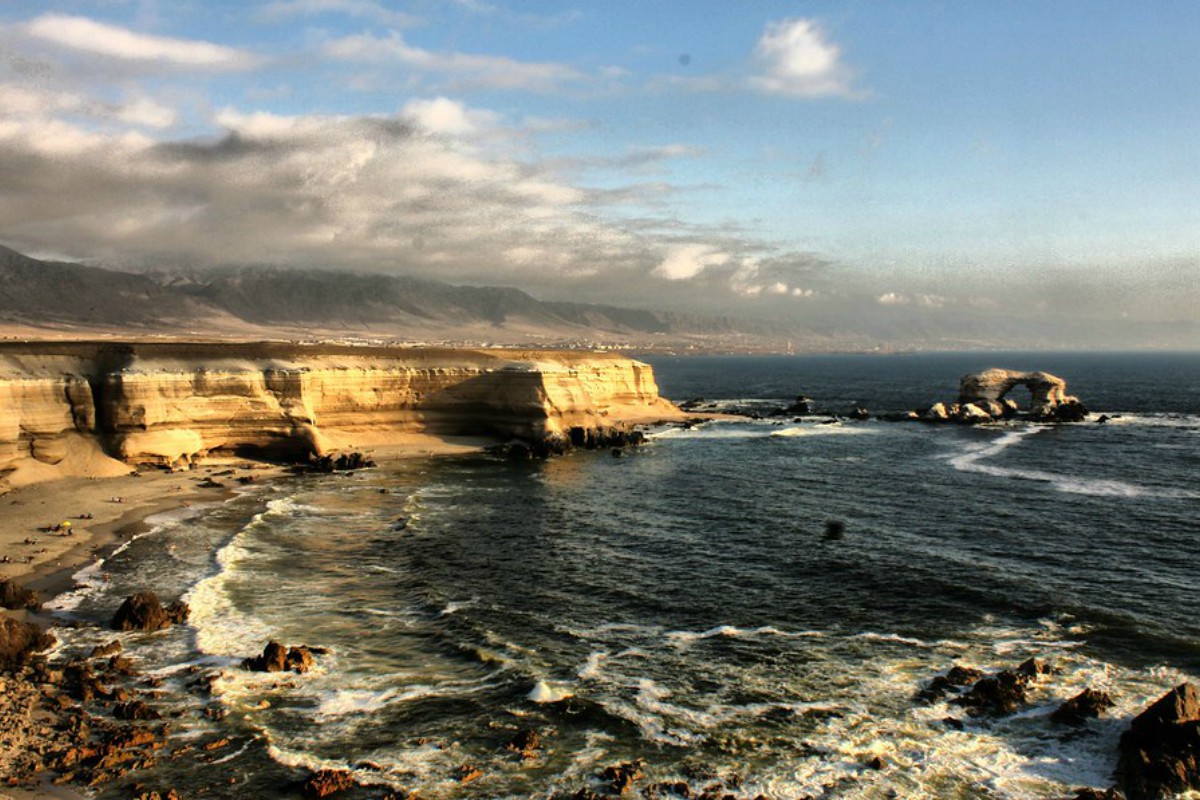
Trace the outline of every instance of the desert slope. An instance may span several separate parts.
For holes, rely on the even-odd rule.
[[[358,347],[272,343],[39,343],[0,343],[0,479],[11,486],[66,475],[117,474],[140,462],[179,467],[213,454],[290,460],[357,447],[400,444],[413,434],[486,436],[537,441],[624,429],[635,422],[679,417],[678,409],[659,397],[650,366],[615,354],[556,351]]]

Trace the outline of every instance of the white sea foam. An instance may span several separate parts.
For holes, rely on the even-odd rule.
[[[850,426],[839,424],[817,424],[813,425],[788,427],[770,432],[771,437],[798,437],[852,435],[876,435],[882,432],[879,428],[871,427],[865,427],[860,425]]]
[[[1126,426],[1137,427],[1156,427],[1186,429],[1193,429],[1200,433],[1200,415],[1189,414],[1106,412],[1109,418],[1105,424],[1120,427]]]
[[[264,513],[277,516],[304,516],[321,514],[323,510],[315,506],[303,504],[291,496],[269,500],[266,504],[266,509]]]
[[[590,653],[584,665],[577,673],[577,677],[582,680],[597,679],[601,676],[601,668],[604,661],[608,658],[609,654],[607,651],[597,651]]]
[[[731,625],[722,625],[703,631],[670,631],[665,634],[666,639],[675,643],[687,643],[717,637],[740,637],[773,636],[788,638],[807,638],[824,636],[825,632],[808,630],[804,631],[786,631],[773,626],[762,626],[755,628],[741,628]]]
[[[704,439],[723,440],[765,438],[770,435],[770,431],[750,427],[744,422],[726,424],[716,423],[704,426],[698,426],[686,429],[680,428],[658,434],[659,438],[686,439]],[[743,427],[732,427],[738,425]]]
[[[1040,432],[1046,428],[1031,426],[1007,432],[990,443],[975,444],[965,447],[965,451],[948,459],[948,463],[959,471],[988,475],[996,477],[1047,483],[1059,491],[1072,494],[1134,498],[1145,497],[1180,499],[1200,498],[1200,493],[1181,489],[1157,488],[1147,487],[1119,480],[1098,478],[1085,478],[1040,470],[1017,469],[982,463],[986,460],[1019,443],[1027,437]]]
[[[573,687],[568,683],[539,680],[534,685],[526,697],[532,702],[540,704],[558,702],[574,695]]]
[[[115,548],[108,559],[98,559],[72,575],[77,587],[57,596],[43,605],[47,610],[64,612],[74,610],[90,595],[105,584],[105,561],[125,551],[136,541],[145,537],[155,536],[179,526],[183,522],[193,519],[218,506],[216,501],[185,506],[148,516],[143,520],[149,530],[135,535]]]
[[[438,616],[443,617],[452,615],[466,608],[476,605],[479,601],[480,597],[474,597],[467,600],[451,601],[447,602],[446,606],[442,609]]]
[[[219,571],[197,583],[183,598],[191,610],[189,622],[196,631],[196,646],[202,653],[231,657],[257,651],[272,635],[270,628],[261,622],[243,614],[237,609],[228,591],[228,583],[242,562],[249,560],[253,555],[241,544],[248,531],[244,530],[237,534],[215,555]],[[260,514],[254,520],[262,519]]]

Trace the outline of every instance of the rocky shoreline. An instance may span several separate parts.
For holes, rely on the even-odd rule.
[[[0,584],[0,763],[0,798],[5,786],[33,798],[57,796],[70,787],[96,791],[114,786],[140,800],[180,798],[175,788],[144,785],[138,775],[162,762],[191,758],[212,763],[230,748],[229,739],[218,737],[195,744],[173,743],[170,713],[159,708],[172,690],[161,679],[141,674],[140,667],[123,654],[119,638],[82,652],[58,651],[50,627],[64,623],[43,611],[42,593],[54,596],[73,588],[71,577],[81,566],[104,556],[144,526],[143,519],[160,511],[232,497],[234,488],[286,473],[326,473],[375,467],[374,460],[357,451],[338,455],[313,456],[290,467],[251,463],[212,464],[197,478],[195,468],[179,472],[156,469],[86,484],[84,497],[92,497],[100,487],[127,493],[113,482],[146,476],[132,484],[139,490],[157,486],[169,495],[155,499],[144,491],[109,498],[110,505],[100,517],[114,530],[112,536],[96,537],[92,516],[76,525],[59,524],[59,544],[81,554],[66,565],[60,560],[41,569],[14,565]],[[564,455],[575,449],[626,448],[645,442],[640,430],[590,429],[580,427],[534,439],[517,439],[486,448],[470,447],[506,459],[545,458]],[[130,595],[107,626],[115,631],[151,633],[187,622],[188,608],[178,600],[164,605],[151,593]],[[320,646],[297,645],[288,648],[271,641],[260,656],[248,655],[241,667],[250,671],[303,673],[325,652]],[[294,788],[307,796],[323,797],[361,783],[318,772],[306,777],[297,773]],[[187,692],[207,697],[221,673],[188,666]],[[7,493],[25,498],[56,497],[57,481]],[[215,700],[205,702],[202,714],[217,721],[225,712]],[[100,627],[102,620],[66,622],[70,626]],[[33,590],[14,579],[33,581],[43,592]],[[194,490],[184,493],[182,481],[197,483]],[[390,790],[381,797],[406,797]],[[436,454],[434,449],[405,455]]]
[[[172,736],[178,711],[171,711],[163,678],[148,674],[124,654],[120,638],[81,652],[61,650],[45,656],[55,641],[36,624],[16,617],[40,609],[39,597],[11,582],[0,583],[6,614],[0,617],[0,772],[4,785],[35,792],[45,784],[72,786],[146,800],[183,800],[175,787],[156,785],[151,770],[162,762],[191,760],[212,764],[231,752],[237,743],[219,734],[184,740]],[[1063,800],[1158,800],[1200,788],[1200,690],[1186,682],[1159,698],[1131,720],[1113,756],[1113,784],[1105,788],[1081,787]],[[989,674],[958,663],[918,687],[915,704],[945,703],[963,710],[942,720],[947,731],[963,731],[964,717],[994,719],[1022,713],[1032,690],[1052,682],[1060,671],[1052,665],[1032,657],[1016,667]],[[758,800],[761,796],[744,790],[754,776],[710,773],[700,769],[677,780],[655,781],[643,771],[643,762],[635,760],[603,767],[574,789],[554,795],[557,800],[597,800],[638,795],[649,799]],[[416,798],[420,787],[407,791],[363,778],[369,764],[359,769],[286,769],[293,783],[278,788],[307,797]],[[115,631],[153,632],[186,623],[189,611],[183,603],[162,604],[152,592],[129,595],[106,627]],[[247,655],[239,669],[283,675],[305,673],[328,652],[315,645],[287,645],[271,641],[259,655]],[[1105,692],[1087,688],[1062,703],[1048,718],[1066,736],[1105,714],[1114,704]],[[212,720],[222,719],[226,711],[211,690],[225,670],[186,666],[186,691],[199,698],[200,713]],[[502,745],[516,760],[537,760],[550,732],[520,727]],[[484,776],[481,768],[465,762],[453,778],[464,785]],[[236,776],[201,793],[220,796],[236,790]],[[862,766],[869,771],[887,768],[878,756]],[[558,702],[567,707],[579,701],[570,698]]]

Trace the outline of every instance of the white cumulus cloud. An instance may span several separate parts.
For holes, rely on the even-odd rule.
[[[674,281],[691,279],[695,277],[711,266],[718,266],[729,262],[729,255],[704,244],[687,244],[673,247],[664,259],[652,272],[655,276]]]
[[[769,23],[758,42],[755,53],[761,72],[751,78],[751,85],[765,93],[811,98],[827,96],[849,96],[853,94],[849,71],[841,61],[841,48],[828,41],[823,30],[814,20],[800,18]]]
[[[478,109],[470,109],[462,102],[443,97],[430,99],[414,99],[405,104],[401,110],[402,114],[416,122],[420,127],[432,133],[460,136],[471,134],[494,125],[498,119],[497,115],[489,111]]]

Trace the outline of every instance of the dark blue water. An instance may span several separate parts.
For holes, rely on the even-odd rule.
[[[128,647],[182,685],[181,661],[224,672],[217,697],[179,700],[180,735],[230,735],[240,749],[216,767],[164,765],[163,780],[219,796],[271,796],[302,767],[352,767],[364,778],[434,797],[548,797],[587,786],[602,767],[628,758],[644,758],[648,780],[743,779],[737,796],[1053,797],[1079,785],[1106,786],[1120,729],[1147,700],[1200,671],[1200,579],[1196,578],[1200,455],[1200,357],[1193,355],[963,355],[649,358],[668,398],[789,399],[806,393],[823,409],[901,410],[955,398],[958,375],[992,366],[1053,371],[1109,423],[1054,427],[1020,423],[972,428],[912,424],[737,421],[658,431],[647,446],[623,458],[595,452],[524,465],[477,457],[400,462],[362,473],[288,480],[186,522],[167,522],[105,565],[113,579],[83,600],[75,613],[99,615],[135,587],[186,595],[195,610],[191,625],[157,637],[129,637]],[[1035,688],[1029,708],[1011,718],[971,720],[954,706],[916,704],[915,691],[955,661],[994,670],[1031,656],[1049,659],[1063,671]],[[331,647],[318,672],[286,681],[230,669],[270,638]],[[1069,735],[1047,719],[1057,704],[1088,685],[1114,693],[1114,714]],[[538,758],[522,760],[502,747],[521,728],[536,728],[546,742]],[[454,776],[464,762],[479,767],[484,777],[463,786]],[[203,719],[203,707],[215,701],[230,714],[222,723]],[[841,541],[823,541],[830,519],[845,525]],[[963,732],[945,726],[948,715],[965,719]],[[232,774],[238,791],[217,785]]]

